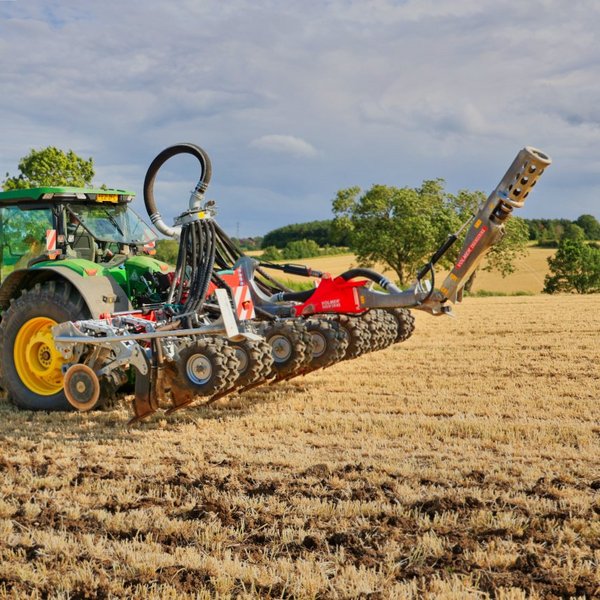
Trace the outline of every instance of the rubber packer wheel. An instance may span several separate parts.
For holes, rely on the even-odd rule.
[[[349,342],[345,353],[344,360],[348,360],[356,358],[370,351],[371,334],[368,325],[364,322],[360,316],[339,315],[336,320],[339,324],[347,333]]]
[[[397,323],[394,317],[385,310],[379,310],[379,318],[382,324],[383,334],[382,345],[382,349],[388,347],[394,343],[396,339],[397,333]]]
[[[383,349],[392,343],[396,333],[390,331],[390,324],[387,319],[387,314],[382,309],[372,309],[360,317],[367,325],[371,334],[370,351],[375,351]]]
[[[9,308],[3,313],[0,325],[0,385],[7,391],[9,396],[18,407],[30,410],[73,410],[64,393],[62,367],[64,360],[54,346],[51,331],[52,326],[62,322],[89,318],[89,312],[82,297],[71,285],[63,281],[51,281],[41,284],[36,284],[32,289],[23,291],[21,296],[13,300]]]
[[[403,308],[394,308],[392,309],[386,309],[386,312],[394,318],[396,322],[396,336],[395,343],[403,342],[410,338],[415,328],[415,319],[410,310]]]
[[[246,339],[240,342],[228,342],[235,353],[239,363],[239,369],[237,381],[235,382],[236,388],[245,387],[265,379],[270,376],[273,363],[273,359],[270,345],[262,340],[252,340]]]
[[[273,372],[279,379],[289,377],[300,371],[312,361],[312,341],[311,336],[307,331],[305,323],[300,320],[287,320],[285,321],[275,321],[268,324],[262,332],[267,343],[271,346],[273,359]]]
[[[224,340],[217,338],[204,338],[192,342],[180,351],[177,363],[177,384],[181,387],[190,391],[196,396],[211,396],[233,386],[237,380],[239,363],[233,348],[229,347]]]
[[[311,318],[306,321],[307,330],[312,335],[312,348],[313,356],[309,366],[310,370],[314,370],[332,365],[343,360],[349,344],[349,336],[345,330],[335,321],[327,318]]]

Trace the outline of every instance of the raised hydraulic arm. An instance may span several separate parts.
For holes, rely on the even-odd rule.
[[[511,215],[513,209],[522,207],[530,192],[551,161],[550,157],[541,151],[532,147],[525,147],[518,154],[498,185],[479,209],[472,221],[454,266],[440,287],[436,290],[418,307],[436,314],[443,312],[443,304],[448,300],[454,303],[462,299],[462,291],[466,282],[479,265],[491,247],[501,240],[505,232],[504,224]],[[440,258],[449,246],[443,247],[444,252],[434,255],[433,263]],[[422,276],[422,271],[418,274]]]

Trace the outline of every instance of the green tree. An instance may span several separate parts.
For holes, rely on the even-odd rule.
[[[282,252],[283,259],[290,260],[319,256],[320,252],[320,246],[313,240],[299,240],[288,243]]]
[[[475,212],[486,197],[484,193],[479,191],[460,190],[456,195],[446,193],[442,179],[424,181],[420,188],[398,188],[376,185],[360,197],[360,189],[355,187],[339,191],[333,203],[334,221],[334,231],[338,229],[351,232],[350,244],[362,265],[381,263],[395,271],[401,285],[405,285],[443,241]],[[502,241],[491,249],[487,256],[485,270],[498,270],[504,276],[514,271],[514,259],[524,252],[529,238],[529,228],[522,219],[513,218],[507,222],[506,233]],[[461,238],[450,250],[440,264],[447,267],[456,260],[462,243]],[[467,291],[473,280],[473,275],[468,283]]]
[[[179,249],[179,242],[172,239],[162,239],[156,241],[156,251],[155,258],[172,265],[176,265]]]
[[[305,239],[314,241],[321,247],[328,245],[344,246],[348,246],[348,240],[343,236],[335,236],[332,231],[332,220],[321,220],[287,225],[268,232],[262,240],[262,247],[274,246],[280,249],[284,249],[289,242],[300,241]]]
[[[593,215],[585,214],[579,217],[574,223],[583,229],[588,240],[600,240],[600,222]]]
[[[282,254],[280,250],[274,246],[269,246],[264,248],[263,252],[260,257],[261,260],[272,262],[275,261],[283,260]]]
[[[595,246],[591,246],[580,240],[568,239],[563,239],[560,243],[555,256],[548,259],[551,275],[546,275],[544,291],[550,294],[560,292],[595,293],[600,292],[600,249]]]
[[[586,239],[586,233],[584,229],[575,223],[571,223],[566,226],[562,235],[561,240],[569,239],[572,240],[578,240],[582,241]]]
[[[381,185],[374,185],[362,195],[360,188],[356,187],[340,190],[333,202],[334,231],[346,231],[350,233],[350,245],[356,254],[360,264],[366,266],[381,263],[393,270],[397,275],[401,285],[405,285],[423,261],[447,236],[458,224],[458,218],[450,200],[444,193],[442,180],[423,181],[421,188],[400,188]]]
[[[22,158],[18,164],[19,174],[15,176],[6,173],[6,178],[3,183],[3,190],[22,189],[44,186],[64,186],[89,187],[95,174],[92,157],[86,160],[81,158],[71,150],[65,152],[52,146],[39,150],[31,150],[29,154]]]

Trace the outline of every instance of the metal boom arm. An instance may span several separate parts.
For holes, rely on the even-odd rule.
[[[479,209],[473,220],[454,266],[440,287],[433,292],[420,308],[435,314],[446,312],[441,308],[446,299],[454,303],[461,300],[463,287],[492,246],[501,240],[505,232],[505,223],[510,216],[514,208],[521,208],[532,189],[551,161],[550,157],[541,151],[529,146],[520,151],[498,185]]]

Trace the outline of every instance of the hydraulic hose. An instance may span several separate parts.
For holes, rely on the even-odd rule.
[[[180,234],[180,228],[168,226],[163,220],[161,215],[157,208],[154,193],[154,187],[156,176],[161,167],[171,158],[180,154],[189,154],[196,157],[201,167],[200,177],[190,200],[190,209],[194,208],[194,203],[199,203],[201,196],[207,189],[212,175],[212,168],[209,156],[201,147],[190,143],[179,143],[165,149],[157,155],[150,165],[145,177],[143,190],[145,206],[151,221],[156,228],[166,236],[177,239]]]
[[[231,269],[238,260],[244,256],[243,252],[238,248],[216,222],[215,227],[217,242],[216,262],[219,267],[223,269]],[[269,295],[279,291],[283,291],[290,292],[289,288],[284,286],[271,277],[260,266],[256,266],[256,272],[261,275],[262,279],[255,279],[254,282],[263,292]]]
[[[167,304],[177,305],[177,312],[181,315],[189,315],[200,312],[204,306],[205,298],[211,278],[217,245],[215,227],[211,218],[201,218],[191,213],[200,207],[203,194],[206,190],[210,181],[212,171],[210,159],[205,151],[198,146],[188,143],[180,143],[165,149],[153,160],[146,174],[144,185],[144,202],[151,221],[162,234],[179,240],[179,251],[173,281],[168,295]],[[197,158],[201,169],[200,177],[191,196],[188,211],[182,214],[183,225],[179,227],[170,227],[165,224],[156,205],[154,194],[154,184],[160,168],[171,158],[180,154],[189,154]]]
[[[311,289],[295,292],[280,292],[275,294],[270,298],[274,302],[291,301],[302,302],[306,302],[314,293],[316,289]]]
[[[348,281],[357,277],[363,277],[372,281],[385,290],[395,293],[402,291],[388,279],[384,276],[371,269],[361,268],[353,268],[341,274],[340,277],[347,281]]]
[[[187,315],[202,312],[211,278],[215,259],[216,244],[214,224],[211,220],[201,220],[187,222],[182,228],[177,264],[167,303],[178,305],[178,314]]]

